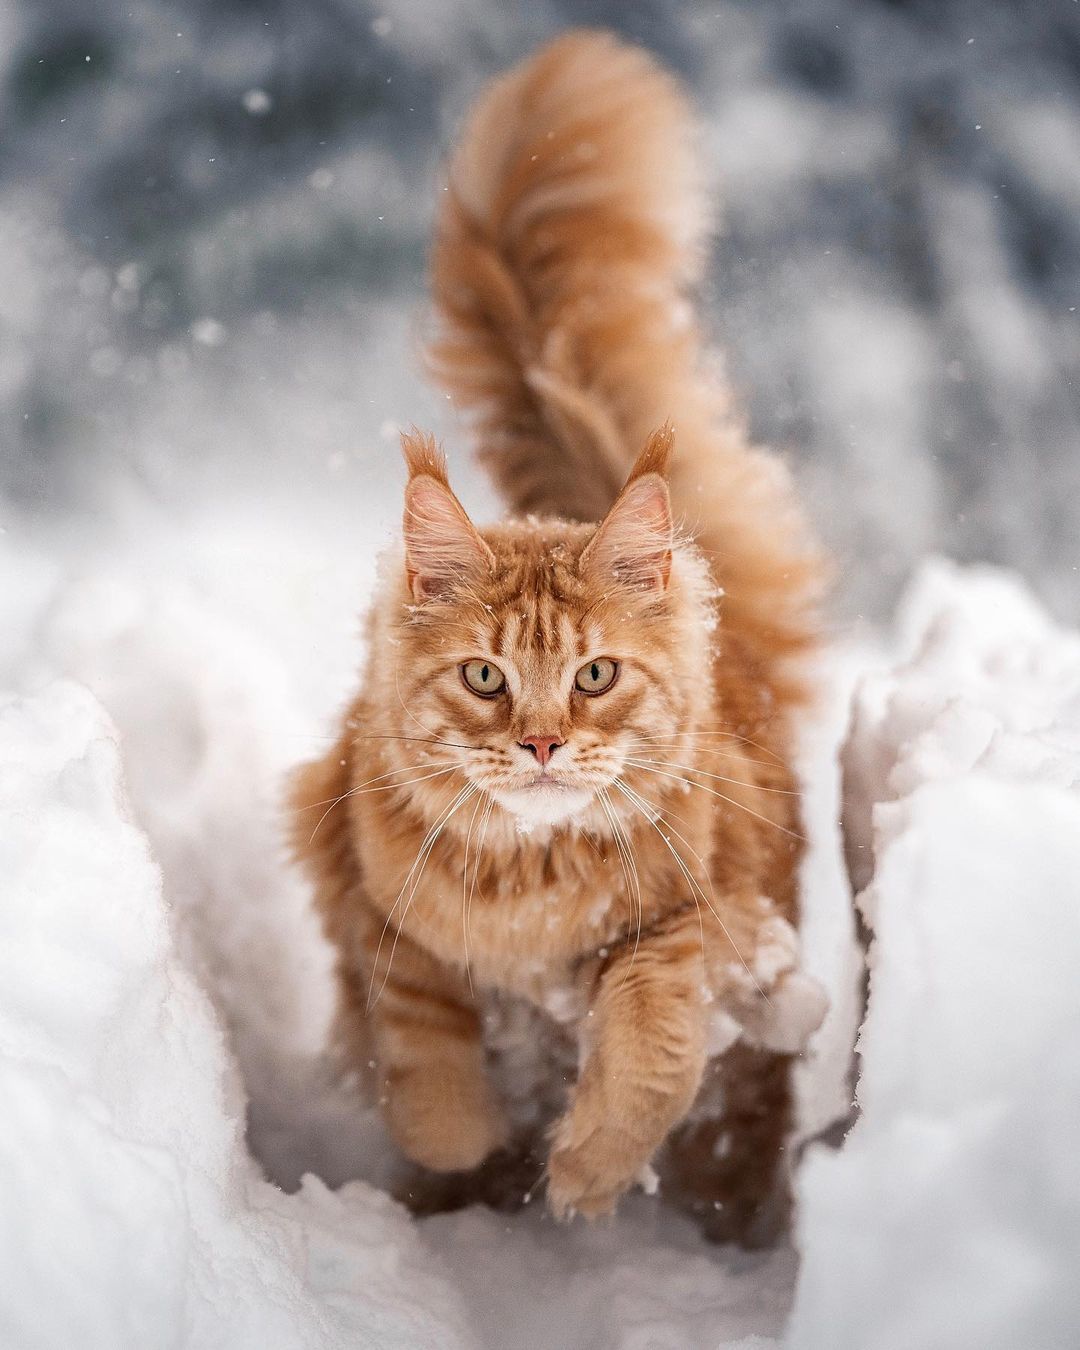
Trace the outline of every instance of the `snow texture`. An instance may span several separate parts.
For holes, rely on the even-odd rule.
[[[610,1226],[557,1228],[536,1203],[512,1219],[477,1209],[415,1222],[382,1191],[389,1154],[378,1123],[326,1070],[321,1053],[330,995],[328,960],[299,883],[277,852],[279,772],[301,753],[291,730],[320,699],[303,686],[295,642],[271,642],[270,610],[226,613],[237,577],[203,573],[199,538],[146,579],[103,565],[73,580],[61,560],[24,559],[3,610],[14,656],[4,680],[24,690],[0,711],[0,1064],[7,1118],[0,1144],[0,1343],[10,1347],[399,1346],[533,1347],[564,1345],[890,1350],[915,1345],[952,1350],[1070,1346],[1079,1311],[1073,1276],[1080,1253],[1080,1175],[1076,1163],[1075,1103],[1080,1092],[1077,869],[1080,840],[1080,639],[1054,628],[1014,579],[931,568],[908,597],[901,626],[908,654],[895,669],[873,669],[861,679],[845,754],[851,856],[873,855],[873,880],[859,900],[874,933],[869,1015],[861,1037],[860,1118],[839,1154],[812,1146],[801,1180],[800,1273],[792,1250],[751,1258],[708,1246],[656,1196],[634,1195]],[[844,1114],[856,975],[837,821],[838,785],[833,756],[853,668],[868,662],[847,652],[822,669],[836,706],[808,728],[804,755],[812,845],[805,875],[807,962],[833,993],[833,1010],[802,1073],[803,1131],[809,1136]],[[315,545],[274,557],[281,634],[300,624]]]
[[[343,1346],[378,1343],[438,1347],[469,1344],[460,1301],[423,1251],[414,1227],[388,1198],[360,1182],[335,1195],[313,1176],[290,1198],[261,1178],[243,1147],[240,1084],[209,1002],[174,952],[160,874],[122,792],[116,731],[83,687],[57,682],[35,698],[5,701],[0,712],[0,869],[5,885],[0,952],[0,1068],[5,1115],[0,1172],[0,1338],[6,1347]],[[407,1288],[422,1288],[422,1297],[402,1297]]]
[[[377,1117],[326,1066],[324,1045],[332,992],[329,955],[309,907],[306,885],[284,858],[281,789],[284,772],[316,747],[357,667],[356,616],[372,583],[370,527],[357,551],[355,508],[304,524],[283,501],[250,520],[235,499],[103,555],[85,552],[63,534],[39,535],[40,548],[0,536],[0,571],[18,582],[0,592],[0,687],[9,687],[0,721],[0,923],[0,1059],[8,1126],[0,1136],[0,1344],[18,1350],[224,1346],[545,1347],[552,1345],[552,1304],[559,1310],[558,1344],[605,1347],[773,1345],[784,1329],[797,1269],[791,1249],[751,1258],[703,1244],[694,1226],[645,1193],[631,1196],[613,1225],[557,1227],[538,1201],[512,1219],[479,1209],[415,1222],[385,1192],[392,1157]],[[804,1126],[812,1133],[844,1112],[855,1010],[852,923],[837,834],[838,781],[830,759],[844,712],[844,683],[830,667],[834,706],[808,727],[805,753],[813,844],[806,864],[808,966],[833,992],[834,1006],[800,1075]]]
[[[870,879],[858,902],[872,931],[869,1013],[860,1036],[859,1119],[839,1153],[815,1152],[803,1171],[800,1234],[804,1257],[788,1350],[976,1350],[1063,1350],[1075,1346],[1080,1317],[1080,1160],[1077,1108],[1080,1097],[1080,645],[1080,637],[1054,627],[1013,578],[988,572],[965,574],[940,563],[924,571],[907,600],[902,621],[911,655],[895,669],[866,676],[859,686],[847,748],[849,844]]]

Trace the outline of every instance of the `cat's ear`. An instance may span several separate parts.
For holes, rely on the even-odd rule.
[[[673,527],[669,494],[665,477],[673,446],[673,432],[669,424],[652,435],[638,458],[624,487],[582,554],[580,568],[603,582],[612,578],[640,590],[665,590],[668,584],[671,564]]]
[[[433,437],[414,431],[402,435],[402,448],[410,475],[405,494],[404,531],[407,582],[417,604],[446,595],[458,583],[490,573],[494,565],[494,556],[475,528],[448,484],[445,460]]]

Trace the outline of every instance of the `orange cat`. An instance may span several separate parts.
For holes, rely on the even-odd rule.
[[[715,1236],[767,1239],[785,1215],[791,1062],[824,1014],[821,990],[797,969],[795,874],[800,852],[798,795],[788,759],[822,571],[780,464],[746,443],[702,369],[698,335],[683,295],[702,265],[704,218],[685,106],[675,83],[644,54],[602,33],[577,32],[561,39],[495,83],[475,107],[451,167],[431,267],[440,326],[432,364],[457,406],[473,415],[483,456],[515,511],[541,513],[477,530],[448,486],[444,459],[428,436],[408,435],[403,556],[388,570],[372,611],[362,686],[329,753],[303,770],[295,788],[295,843],[315,882],[317,907],[338,954],[340,1045],[353,1067],[374,1064],[388,1128],[406,1156],[432,1172],[465,1172],[537,1144],[511,1121],[492,1081],[483,1015],[493,995],[556,1009],[581,1065],[549,1137],[547,1199],[557,1216],[606,1214],[655,1160],[666,1191],[705,1214]]]

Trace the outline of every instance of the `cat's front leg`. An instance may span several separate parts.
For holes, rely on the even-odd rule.
[[[554,1131],[549,1166],[548,1199],[554,1214],[566,1218],[577,1212],[593,1218],[613,1211],[620,1195],[638,1179],[674,1124],[684,1117],[697,1095],[706,1059],[701,937],[696,913],[680,914],[641,940],[635,952],[633,941],[603,968],[585,1021],[586,1059],[570,1107]]]
[[[375,980],[368,1012],[377,1067],[380,1106],[396,1143],[410,1159],[436,1172],[471,1171],[508,1140],[508,1122],[487,1076],[480,1018],[457,973],[400,934],[386,981]]]

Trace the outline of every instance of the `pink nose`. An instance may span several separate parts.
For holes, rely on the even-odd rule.
[[[565,743],[557,737],[550,735],[543,735],[539,736],[527,736],[518,743],[533,754],[541,766],[545,766],[556,749]]]

